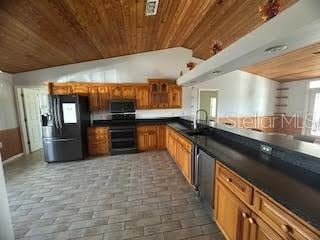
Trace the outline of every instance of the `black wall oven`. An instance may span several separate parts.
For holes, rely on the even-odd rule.
[[[135,153],[137,149],[136,144],[136,129],[135,116],[136,104],[135,100],[111,100],[109,104],[110,104],[110,111],[112,114],[112,124],[109,130],[110,138],[110,149],[112,155],[119,154]]]
[[[111,126],[109,132],[111,141],[110,142],[111,155],[120,154],[135,153],[136,151],[136,126],[134,125],[128,125],[126,126]]]

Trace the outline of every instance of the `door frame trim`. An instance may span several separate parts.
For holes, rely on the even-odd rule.
[[[21,140],[24,154],[28,154],[30,153],[30,149],[28,143],[28,134],[27,127],[24,120],[25,119],[25,115],[24,111],[25,111],[23,104],[23,100],[21,95],[22,91],[22,89],[26,88],[27,89],[36,89],[43,90],[48,92],[48,90],[45,86],[41,85],[15,85],[14,87],[14,91],[16,103],[18,121],[20,129]]]
[[[197,109],[195,110],[199,110],[200,108],[200,92],[203,91],[213,91],[217,92],[217,103],[220,101],[219,100],[219,89],[211,89],[199,88],[197,94],[198,94],[197,99]],[[216,118],[218,121],[218,103],[216,107]]]

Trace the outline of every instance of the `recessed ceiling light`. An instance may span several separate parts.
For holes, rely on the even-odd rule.
[[[289,47],[286,45],[276,45],[278,46],[273,46],[268,48],[263,51],[267,53],[272,53],[282,51],[287,49]]]
[[[146,2],[145,15],[148,16],[156,15],[159,3],[159,0],[146,0]]]
[[[215,71],[212,72],[213,75],[217,75],[221,73],[221,71],[219,70]]]

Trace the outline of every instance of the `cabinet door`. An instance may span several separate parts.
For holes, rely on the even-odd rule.
[[[140,109],[145,109],[149,108],[149,87],[147,86],[140,86],[136,88],[136,94],[137,108]]]
[[[215,185],[215,214],[216,222],[220,227],[227,239],[232,240],[249,240],[249,227],[248,217],[246,217],[250,215],[250,210],[229,190],[218,180]]]
[[[256,215],[254,214],[248,219],[250,226],[250,240],[284,240],[279,235],[260,218]]]
[[[102,110],[107,110],[109,106],[109,88],[106,86],[102,86],[98,88],[99,94],[99,109]]]
[[[138,150],[141,151],[146,151],[148,148],[148,132],[145,126],[138,126],[137,129],[137,142]]]
[[[91,111],[95,111],[99,110],[100,106],[99,105],[99,94],[98,87],[90,87],[89,90],[89,110]]]
[[[182,104],[182,88],[179,86],[174,85],[170,85],[169,88],[169,107],[172,108],[181,108]]]
[[[123,86],[122,89],[122,97],[125,99],[134,99],[136,98],[136,94],[135,87],[131,86]]]
[[[157,127],[155,126],[150,126],[152,127],[148,127],[148,137],[147,141],[148,145],[148,150],[153,150],[158,149],[158,136]]]
[[[49,93],[55,95],[67,95],[72,94],[72,90],[71,85],[66,83],[67,84],[59,83],[52,83],[50,84],[49,85]]]
[[[122,97],[122,87],[120,86],[111,86],[110,89],[110,98],[113,99],[121,99]]]
[[[89,128],[88,129],[88,147],[89,155],[95,156],[96,155],[104,155],[109,153],[109,137],[108,128],[106,127],[91,127]]]
[[[88,96],[88,85],[84,83],[80,84],[72,84],[72,94],[75,94],[83,96]]]
[[[159,125],[158,128],[158,149],[165,149],[166,147],[166,126],[164,125]]]
[[[186,146],[182,145],[181,152],[181,169],[184,175],[190,183],[191,181],[191,153]]]

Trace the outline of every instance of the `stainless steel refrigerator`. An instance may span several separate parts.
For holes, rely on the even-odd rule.
[[[48,113],[42,116],[42,125],[44,157],[46,162],[72,161],[84,159],[87,155],[87,128],[90,122],[90,116],[88,108],[88,98],[76,95],[49,95],[48,100],[50,105]]]

